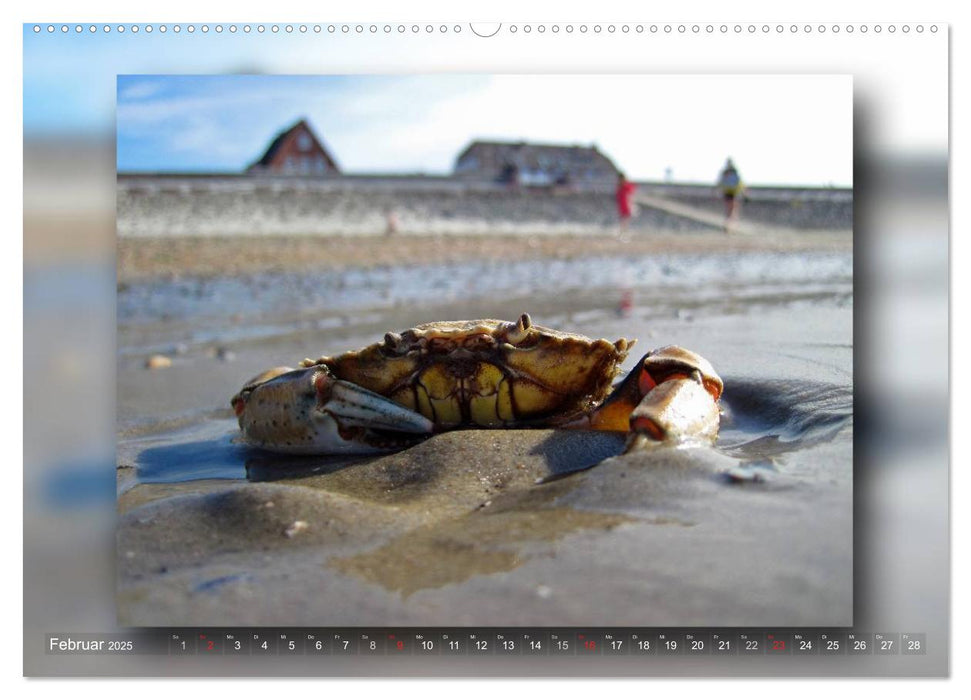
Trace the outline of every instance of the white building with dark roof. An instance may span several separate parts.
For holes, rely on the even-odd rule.
[[[595,146],[540,144],[521,142],[474,141],[461,152],[457,158],[454,170],[456,176],[536,186],[567,184],[575,186],[596,186],[613,185],[616,181],[619,171],[615,164]]]

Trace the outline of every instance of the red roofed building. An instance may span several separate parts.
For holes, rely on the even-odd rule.
[[[304,118],[276,136],[260,159],[247,168],[247,174],[301,175],[307,176],[334,175],[341,173],[336,162],[313,132]]]

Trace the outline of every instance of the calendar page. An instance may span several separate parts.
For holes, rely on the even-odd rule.
[[[23,25],[25,510],[25,675],[112,675],[120,662],[134,675],[943,675],[948,653],[948,24],[940,22],[653,21],[624,21],[164,22],[28,22]]]

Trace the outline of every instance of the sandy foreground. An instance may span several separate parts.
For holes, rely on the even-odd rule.
[[[145,370],[138,355],[118,358],[119,447],[118,614],[122,625],[439,626],[843,626],[852,623],[852,280],[842,277],[778,287],[752,278],[743,290],[731,279],[715,289],[641,289],[628,317],[617,316],[613,296],[537,294],[527,298],[487,298],[398,306],[374,312],[367,323],[329,331],[281,334],[233,344],[231,362],[194,345],[163,371]],[[376,329],[404,328],[420,319],[492,316],[510,319],[525,309],[538,322],[596,337],[641,339],[627,366],[650,348],[675,342],[707,356],[726,381],[721,435],[715,447],[643,450],[622,455],[622,440],[608,435],[545,430],[461,431],[442,434],[399,454],[352,460],[275,458],[239,446],[227,398],[255,371],[317,353],[356,347],[380,337]],[[400,236],[360,243],[360,238],[119,240],[119,277],[122,282],[170,274],[231,275],[246,271],[462,260],[476,257],[568,256],[719,251],[745,256],[746,251],[850,254],[849,235],[805,232],[758,239],[711,234],[631,237],[462,238],[441,247],[436,237]],[[184,329],[177,318],[153,324],[156,336],[168,327]],[[118,329],[122,339],[149,333],[127,325]]]

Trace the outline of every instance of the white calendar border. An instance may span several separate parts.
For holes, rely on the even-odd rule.
[[[320,3],[275,4],[273,8],[224,4],[222,8],[204,7],[199,3],[173,0],[161,8],[120,1],[84,3],[51,0],[42,7],[27,5],[16,8],[16,23],[4,22],[9,32],[4,48],[12,104],[22,104],[22,47],[19,23],[39,20],[140,21],[172,18],[182,21],[240,14],[280,21],[306,21],[322,15],[334,21],[408,20],[419,17],[496,20],[514,17],[539,21],[561,18],[595,21],[605,12],[618,19],[644,17],[657,22],[715,21],[730,20],[729,13],[759,19],[797,16],[801,21],[872,21],[870,15],[893,19],[918,17],[921,21],[955,21],[952,3],[929,0],[919,3],[888,0],[865,13],[843,0],[822,0],[802,6],[781,8],[778,2],[735,2],[727,14],[725,2],[703,2],[653,7],[643,3],[616,2],[605,8],[595,3],[544,3],[526,6],[523,2],[499,0],[474,8],[454,2],[361,2],[323,7]],[[509,683],[495,681],[473,685],[460,681],[443,681],[427,684],[380,681],[330,681],[327,691],[356,696],[373,692],[405,697],[456,694],[476,698],[510,692]],[[264,682],[199,680],[173,688],[166,685],[115,681],[85,681],[85,692],[93,691],[104,697],[129,697],[135,692],[152,698],[177,692],[211,692],[234,697],[264,696],[272,690]],[[652,682],[651,692],[682,694],[686,690],[732,695],[752,692],[785,694],[786,699],[812,696],[837,690],[833,685],[766,680],[732,684],[678,681]],[[8,234],[2,243],[4,320],[22,333],[22,241]],[[960,594],[953,596],[952,637],[952,672],[958,682],[932,684],[935,695],[958,697],[967,691],[969,673],[959,661],[967,659],[968,645],[957,630],[967,631],[969,601]],[[20,682],[20,634],[11,628],[4,637],[4,679],[20,694],[36,697],[61,697],[74,691],[62,683]],[[958,23],[950,27],[952,42],[952,114],[966,115],[967,67],[967,25]],[[952,591],[970,590],[967,562],[968,516],[958,507],[952,510],[953,534],[964,544],[954,548]],[[634,682],[611,683],[605,688],[595,688],[589,683],[569,679],[541,689],[532,681],[515,682],[516,688],[534,692],[555,692],[562,697],[588,696],[594,692],[627,693]],[[952,271],[963,270],[968,262],[964,235],[968,235],[967,197],[956,197],[952,203]],[[963,131],[952,136],[952,193],[967,192],[967,150]],[[22,172],[7,177],[4,200],[8,233],[20,230],[23,203],[15,189],[22,184]],[[22,123],[14,108],[4,111],[5,155],[20,163],[16,141],[21,135]],[[952,484],[967,496],[965,469],[971,462],[966,443],[954,442]],[[22,527],[22,489],[10,487],[4,523],[10,533]],[[925,683],[880,681],[877,691],[890,697],[908,697],[926,690]],[[952,311],[952,351],[959,355],[968,348],[966,324]],[[3,347],[4,367],[22,367],[22,343],[10,342]],[[953,277],[952,300],[967,299],[968,275],[958,274]],[[22,577],[5,576],[4,592],[13,600],[20,600]],[[967,372],[957,363],[952,364],[954,394],[967,386]],[[4,439],[22,446],[22,426],[5,424]],[[952,425],[965,425],[969,415],[966,407],[954,402]],[[307,680],[288,683],[287,690],[317,692]],[[839,690],[867,692],[857,681],[840,681]],[[7,538],[5,547],[16,549],[23,539]],[[952,505],[965,501],[952,491]],[[23,563],[15,550],[7,555]]]

